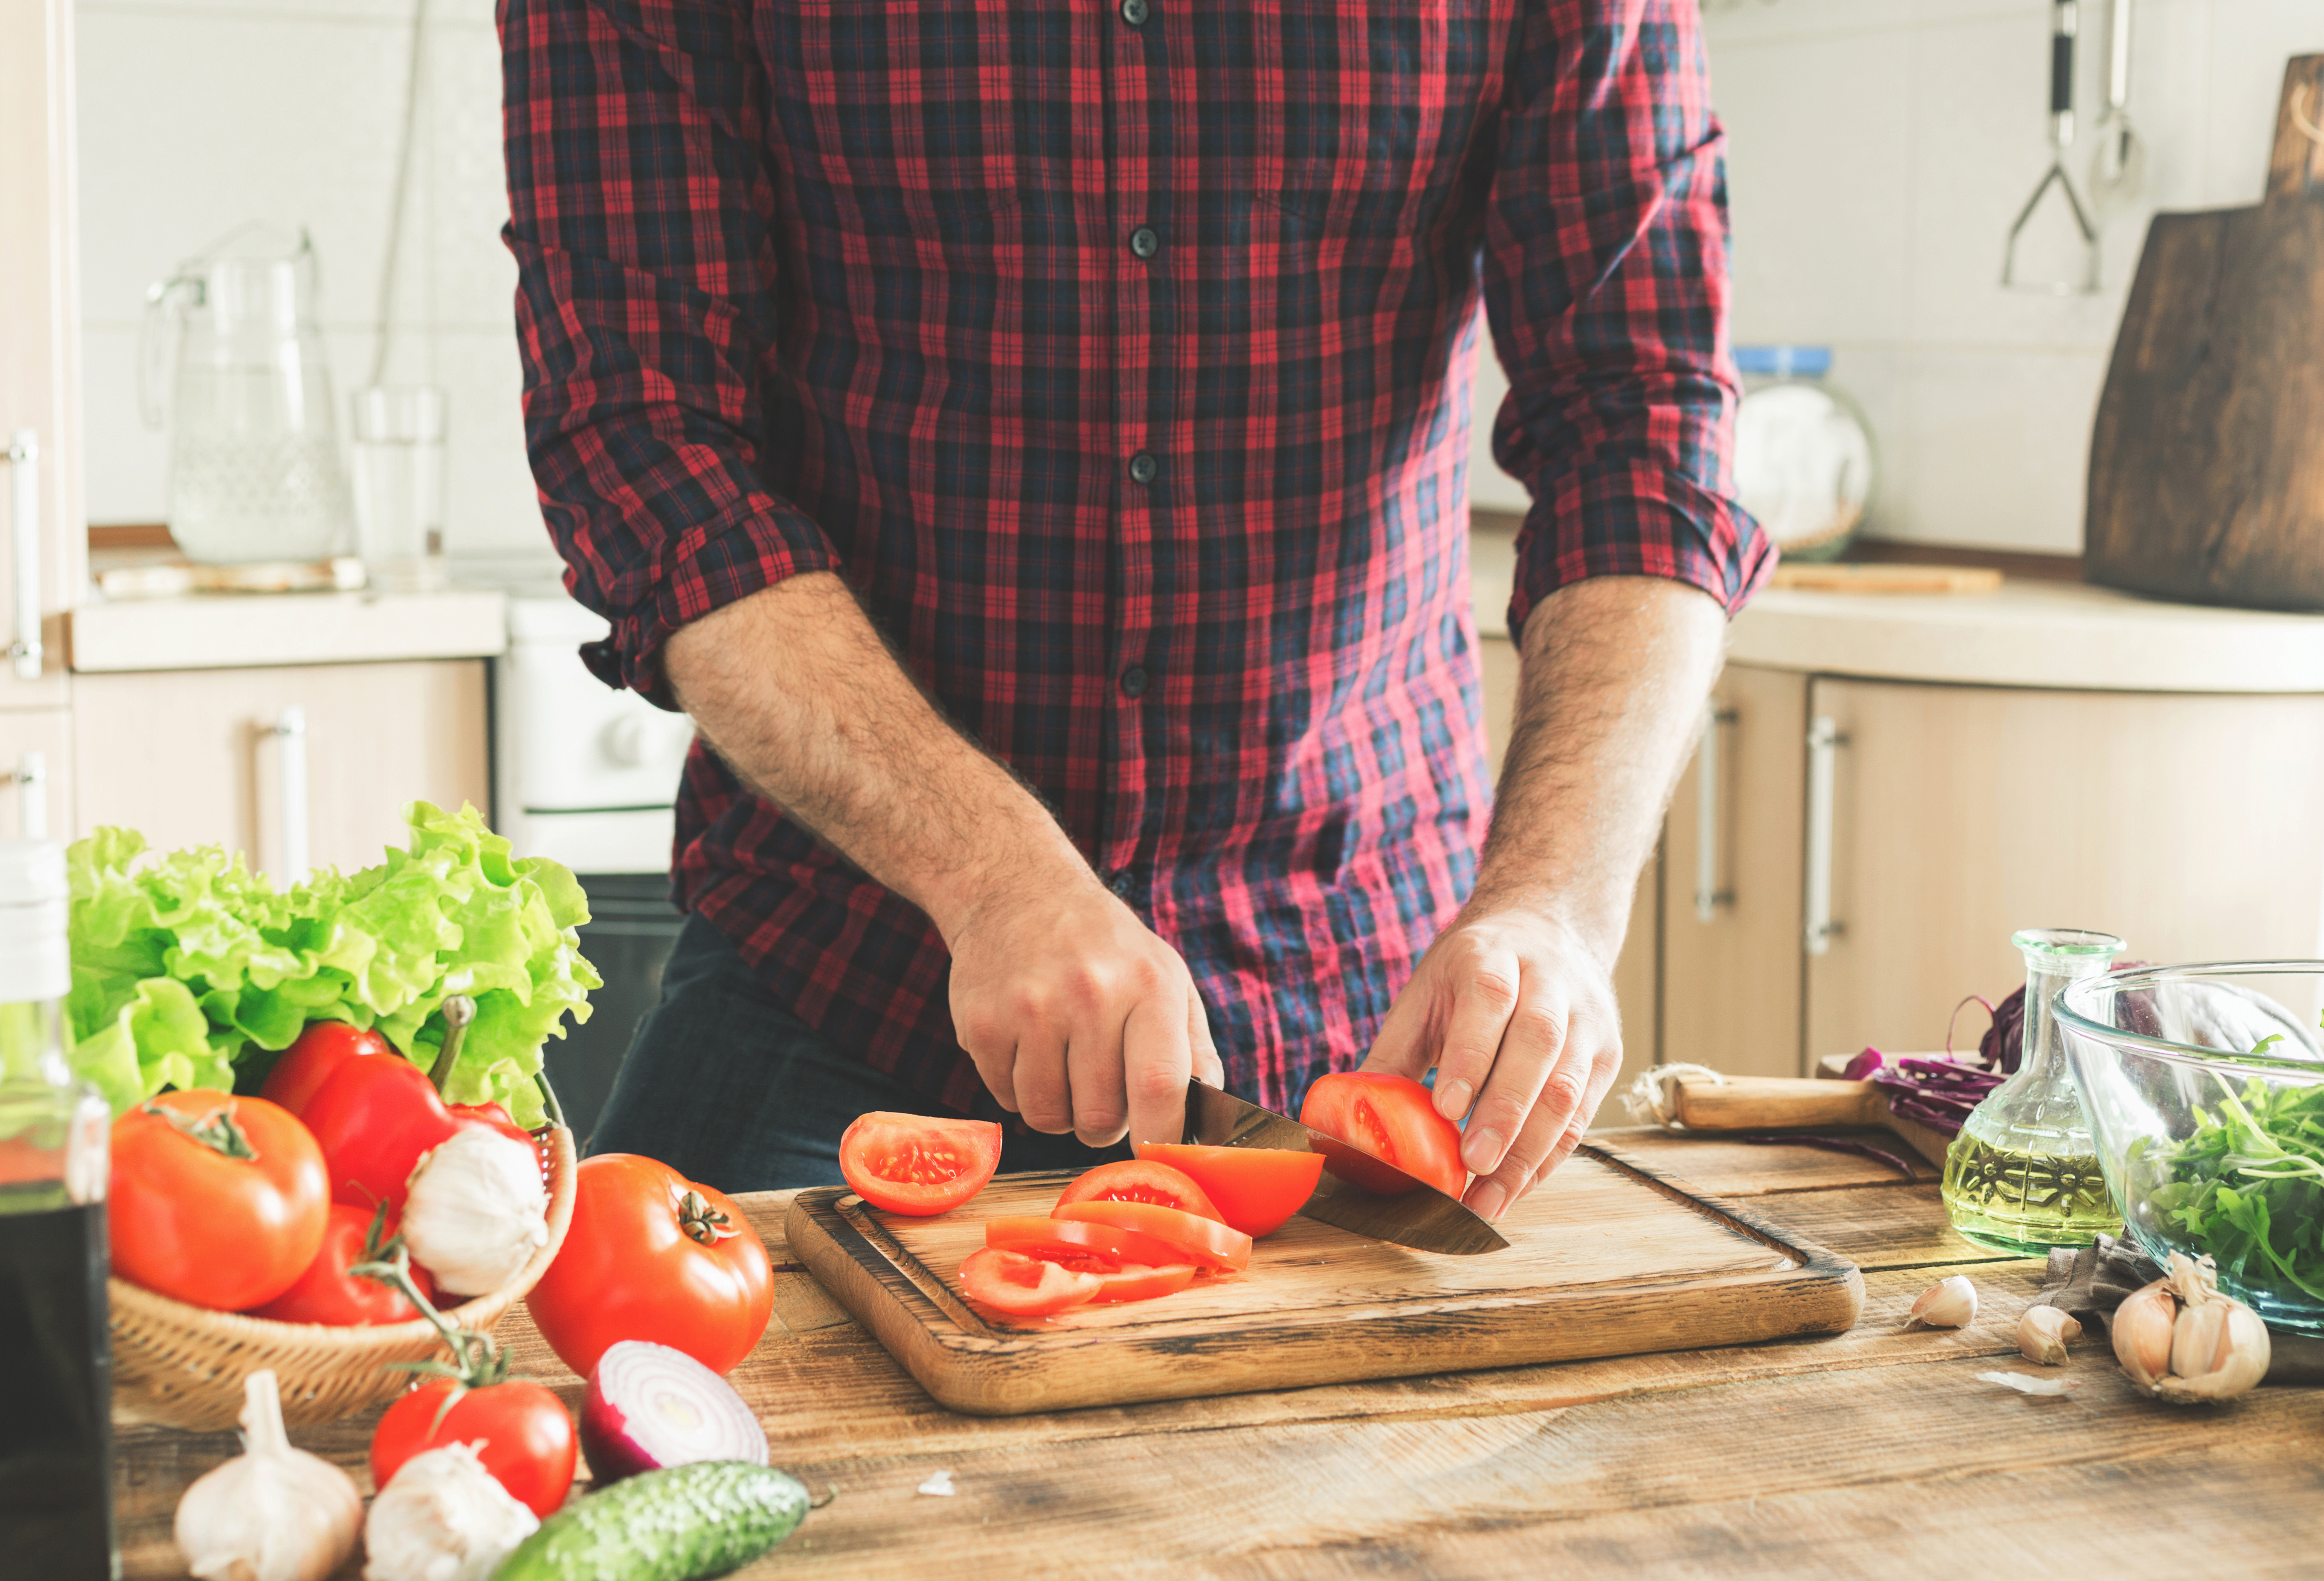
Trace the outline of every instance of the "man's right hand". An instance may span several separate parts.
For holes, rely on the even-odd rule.
[[[1092,1147],[1121,1140],[1177,1142],[1181,1136],[1188,1077],[1222,1086],[1223,1073],[1192,975],[1180,956],[1084,869],[1060,884],[1047,878],[998,885],[951,930],[951,1007],[958,1037],[997,1100],[1038,1132],[1074,1134]]]

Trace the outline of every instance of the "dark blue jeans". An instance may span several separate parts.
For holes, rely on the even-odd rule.
[[[843,1183],[836,1155],[842,1133],[862,1113],[877,1110],[935,1114],[942,1108],[832,1044],[798,1018],[755,978],[726,936],[697,916],[687,917],[665,967],[660,1003],[641,1021],[587,1151],[642,1154],[668,1163],[689,1179],[728,1193]],[[1029,1133],[1007,1137],[1001,1169],[1004,1172],[1079,1169],[1130,1154],[1126,1145],[1093,1151],[1072,1137]]]

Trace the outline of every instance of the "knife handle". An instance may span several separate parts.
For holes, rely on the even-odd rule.
[[[1883,1125],[1888,1118],[1886,1105],[1881,1091],[1870,1082],[1821,1079],[1745,1077],[1717,1083],[1680,1081],[1673,1085],[1673,1118],[1689,1130],[1718,1132],[1823,1125]]]

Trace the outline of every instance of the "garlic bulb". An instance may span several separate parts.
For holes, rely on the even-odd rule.
[[[203,1581],[319,1581],[337,1569],[353,1551],[364,1514],[360,1493],[345,1470],[290,1445],[282,1423],[276,1375],[263,1369],[245,1379],[244,1453],[204,1475],[186,1490],[177,1509],[173,1534],[192,1575]]]
[[[2249,1391],[2265,1376],[2271,1359],[2271,1344],[2265,1326],[2249,1308],[2217,1292],[2215,1265],[2209,1256],[2198,1261],[2173,1253],[2165,1277],[2137,1290],[2120,1303],[2111,1321],[2113,1346],[2132,1383],[2144,1392],[2175,1403],[2217,1402]]]
[[[424,1267],[446,1293],[470,1298],[493,1292],[513,1278],[549,1238],[546,1218],[548,1197],[535,1150],[493,1129],[480,1125],[464,1128],[421,1158],[413,1171],[401,1231],[413,1261]]]
[[[1974,1320],[1978,1308],[1978,1292],[1969,1280],[1963,1275],[1948,1276],[1923,1292],[1914,1303],[1907,1325],[1919,1324],[1933,1327],[1961,1328]]]
[[[2021,1354],[2025,1359],[2045,1365],[2061,1365],[2068,1360],[2067,1345],[2080,1336],[2083,1327],[2078,1320],[2057,1307],[2038,1304],[2028,1308],[2021,1318],[2016,1333]]]
[[[473,1446],[459,1442],[420,1454],[406,1462],[374,1500],[364,1529],[366,1555],[364,1581],[487,1581],[504,1558],[539,1528],[538,1519],[484,1468]]]

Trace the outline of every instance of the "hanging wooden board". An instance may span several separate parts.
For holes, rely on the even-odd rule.
[[[2178,600],[2292,610],[2324,610],[2324,54],[2295,58],[2287,68],[2265,196],[2257,207],[2153,217],[2121,324],[2098,413],[2089,460],[2084,566],[2089,582]]]
[[[1258,1244],[1249,1271],[1150,1301],[1080,1308],[1047,1319],[1013,1319],[968,1305],[954,1282],[961,1261],[983,1245],[985,1221],[1006,1215],[1045,1215],[1070,1175],[1000,1177],[967,1207],[931,1219],[884,1214],[840,1187],[801,1191],[788,1210],[790,1251],[939,1402],[965,1413],[1003,1415],[1744,1343],[1849,1329],[1863,1305],[1863,1280],[1855,1266],[1729,1204],[1707,1199],[1669,1177],[1585,1146],[1501,1222],[1510,1247],[1477,1257],[1429,1254],[1383,1244],[1298,1217]]]

